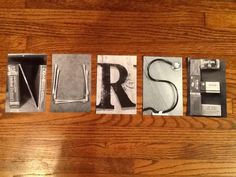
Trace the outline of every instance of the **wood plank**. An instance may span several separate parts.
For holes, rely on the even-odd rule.
[[[16,0],[12,1],[6,0],[1,0],[0,7],[1,8],[5,8],[9,9],[10,7],[10,9],[17,8],[24,8],[25,6],[25,2],[26,4],[25,0]]]
[[[0,32],[3,34],[14,34],[31,36],[35,36],[77,38],[85,40],[84,42],[95,41],[99,42],[100,40],[120,43],[124,42],[135,43],[152,43],[150,44],[169,42],[173,41],[178,42],[188,42],[192,40],[196,41],[208,42],[212,45],[218,42],[225,42],[226,38],[229,42],[234,44],[236,37],[235,33],[224,31],[216,31],[212,32],[211,30],[203,28],[203,14],[189,13],[170,12],[170,14],[158,13],[136,13],[138,12],[115,13],[90,11],[89,12],[85,11],[51,10],[30,10],[19,11],[14,10],[8,11],[7,16],[4,11],[0,13],[0,18],[2,18],[4,23],[0,24]],[[176,25],[173,29],[169,24]],[[116,21],[116,24],[111,22]],[[140,20],[142,19],[148,19],[146,20]]]
[[[29,160],[25,159],[19,160],[5,160],[4,163],[0,163],[0,169],[4,169],[4,171],[12,171],[16,168],[18,169],[18,173],[23,173],[21,174],[27,173],[31,174],[38,173],[38,174],[43,173],[41,174],[56,173],[66,172],[73,173],[91,173],[110,174],[108,173],[115,174],[132,174],[132,168],[134,161],[133,159],[121,158],[89,158],[91,159],[85,158],[75,158],[71,157],[68,162],[68,159],[33,159]]]
[[[234,49],[236,48],[236,42],[205,42],[200,39],[194,42],[188,41],[181,41],[182,39],[178,42],[178,38],[174,38],[177,40],[171,40],[165,42],[161,39],[156,38],[150,39],[143,37],[139,39],[131,39],[127,38],[121,39],[122,38],[115,39],[115,36],[111,37],[106,37],[102,36],[100,37],[81,37],[69,38],[65,37],[61,38],[47,37],[28,37],[27,43],[27,47],[28,51],[32,51],[39,52],[43,51],[48,52],[52,51],[61,53],[62,52],[80,53],[113,54],[127,54],[133,55],[137,54],[144,55],[177,56],[199,56],[205,57],[209,56],[213,58],[219,56],[223,57],[229,55],[235,55]]]
[[[74,174],[72,173],[59,173],[41,174],[19,174],[8,172],[4,173],[0,173],[1,176],[8,177],[16,176],[17,177],[40,177],[44,176],[51,177],[85,177],[95,177],[93,176],[100,177],[133,177],[134,175],[116,174],[106,174],[90,173],[91,174],[79,173]],[[156,177],[156,175],[135,175],[135,177]],[[160,175],[163,177],[179,177],[179,175]],[[209,174],[207,174],[207,177],[215,177],[213,173],[213,175]],[[196,175],[199,177],[205,177],[205,175],[198,175],[200,174]],[[188,175],[188,177],[195,177],[197,176],[195,175]]]
[[[233,31],[234,33],[236,30],[236,13],[206,13],[205,19],[206,27],[213,30]]]
[[[236,160],[235,151],[235,142],[226,142],[223,147],[220,143],[215,144],[214,142],[204,143],[194,143],[182,142],[178,143],[172,142],[156,142],[151,139],[147,143],[141,142],[136,142],[131,139],[125,142],[113,141],[89,141],[89,139],[82,140],[80,139],[67,139],[62,141],[58,140],[37,139],[23,138],[1,138],[0,156],[0,160],[8,160],[19,159],[23,156],[23,160],[40,159],[52,159],[60,154],[59,159],[82,158],[130,158],[159,160],[168,159],[184,159],[207,160],[215,159],[218,160],[222,160],[226,159],[231,160]]]
[[[0,175],[4,177],[13,177],[11,176],[18,177],[40,177],[44,176],[49,177],[82,177],[115,177],[133,177],[134,175],[120,174],[107,174],[89,173],[74,173],[70,172],[54,173],[34,174],[22,174],[11,172],[0,172]],[[155,177],[157,176],[149,175],[135,175],[136,177]],[[172,175],[169,177],[179,177],[177,176],[172,176]],[[162,177],[166,177],[168,176],[164,176]]]
[[[19,174],[29,173],[27,174],[48,174],[68,172],[69,173],[77,173],[81,174],[86,173],[110,174],[143,175],[163,175],[196,176],[201,175],[203,176],[208,174],[213,175],[217,177],[222,176],[235,176],[235,165],[234,161],[224,160],[226,161],[212,160],[160,160],[160,161],[137,159],[132,160],[120,159],[85,159],[72,158],[68,161],[63,159],[58,161],[52,159],[45,162],[42,160],[31,160],[11,161],[6,160],[5,162],[6,166],[1,166],[5,171],[9,171],[17,167]],[[68,163],[63,162],[67,161]]]
[[[141,159],[103,158],[73,158],[68,159],[48,159],[46,163],[44,160],[5,160],[4,164],[1,163],[1,168],[4,168],[4,171],[11,171],[16,168],[18,169],[18,173],[22,174],[26,173],[31,174],[42,174],[65,173],[65,172],[72,173],[87,173],[110,174],[143,175],[169,175],[190,176],[206,175],[208,174],[217,176],[215,177],[224,176],[235,176],[236,172],[235,169],[235,165],[234,161],[230,160],[161,160]]]
[[[27,8],[42,8],[49,9],[47,8],[56,9],[69,9],[92,10],[99,10],[122,11],[153,11],[160,12],[158,11],[166,12],[179,10],[184,11],[193,11],[197,12],[202,11],[213,11],[211,12],[220,11],[234,11],[236,8],[235,2],[232,0],[228,1],[222,0],[210,0],[212,1],[204,0],[197,0],[199,1],[191,0],[184,0],[180,1],[172,0],[165,1],[147,0],[140,0],[118,1],[120,0],[112,1],[96,0],[82,1],[72,0],[68,1],[64,0],[57,1],[47,0],[43,1],[37,0],[26,0],[26,4]]]
[[[26,37],[22,36],[12,35],[5,35],[1,34],[0,37],[0,42],[1,40],[0,46],[0,50],[1,52],[8,51],[12,51],[17,50],[17,51],[26,49]]]
[[[236,164],[232,161],[226,161],[228,160],[223,161],[211,160],[207,161],[195,160],[178,160],[174,161],[170,160],[157,161],[149,160],[142,160],[138,161],[139,160],[135,161],[134,173],[136,174],[151,175],[155,175],[159,176],[164,175],[170,175],[189,176],[193,175],[198,176],[205,176],[212,175],[216,177],[225,176],[235,176],[236,172],[235,170],[235,166]]]
[[[229,119],[222,120],[216,119],[195,119],[191,121],[199,122],[203,128],[196,127],[186,128],[182,125],[178,125],[179,123],[177,119],[159,119],[159,121],[163,121],[162,125],[158,126],[150,122],[155,120],[146,118],[148,119],[143,122],[148,124],[145,126],[127,126],[117,125],[122,121],[116,118],[119,116],[113,116],[113,119],[107,119],[112,116],[105,116],[107,117],[103,124],[96,124],[96,129],[94,125],[79,124],[79,121],[72,123],[67,123],[70,121],[64,121],[60,124],[56,120],[36,122],[20,123],[2,123],[1,126],[0,134],[2,138],[23,138],[25,137],[39,139],[57,140],[74,139],[96,141],[120,141],[125,142],[129,141],[142,142],[148,142],[152,140],[156,142],[170,142],[174,143],[179,142],[179,143],[188,142],[194,143],[201,142],[210,142],[214,141],[215,144],[235,141],[235,131],[231,128],[236,125],[229,124]],[[78,119],[82,122],[82,116],[77,116],[73,119]],[[22,120],[17,115],[15,119]],[[105,121],[110,122],[110,124],[105,122]],[[88,117],[88,114],[84,115]],[[145,137],[143,134],[145,131]]]
[[[199,13],[180,11],[170,12],[166,13],[154,12],[147,12],[143,13],[139,12],[125,12],[97,11],[89,10],[91,11],[77,10],[64,10],[58,9],[60,10],[48,9],[23,9],[20,11],[17,9],[2,9],[0,13],[0,17],[4,20],[10,22],[21,22],[23,19],[27,22],[50,23],[68,24],[77,24],[81,23],[86,24],[90,24],[96,22],[99,24],[99,22],[105,24],[110,24],[114,25],[117,24],[125,26],[126,22],[127,23],[132,26],[132,22],[138,21],[140,26],[143,24],[156,25],[154,24],[163,25],[174,25],[181,26],[179,25],[190,26],[204,26],[204,13],[199,12]],[[112,20],[117,18],[116,23],[110,23],[115,21]]]
[[[164,13],[149,13],[127,12],[123,13],[106,11],[104,12],[93,11],[63,10],[42,10],[26,9],[21,11],[17,10],[8,10],[7,12],[3,10],[0,13],[0,17],[3,23],[0,24],[0,32],[3,34],[14,34],[32,36],[59,37],[81,37],[79,38],[94,40],[99,38],[109,40],[107,39],[113,40],[124,41],[130,40],[151,41],[155,40],[150,36],[154,36],[158,39],[172,39],[180,36],[184,41],[188,36],[184,36],[188,33],[198,34],[192,30],[192,26],[198,27],[202,30],[200,27],[204,27],[204,14],[200,13],[170,12],[168,14]],[[189,28],[185,29],[181,26],[189,26]],[[160,36],[156,35],[158,30],[161,35]],[[176,25],[175,29],[169,25]],[[172,31],[177,34],[168,34]],[[205,31],[205,33],[209,33],[209,31]],[[162,28],[164,24],[166,27]]]

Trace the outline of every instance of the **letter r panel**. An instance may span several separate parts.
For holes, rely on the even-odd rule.
[[[137,61],[137,56],[129,56],[107,55],[99,55],[97,61],[97,90],[96,103],[97,107],[96,114],[136,114],[136,109],[137,81],[137,67],[136,69]]]

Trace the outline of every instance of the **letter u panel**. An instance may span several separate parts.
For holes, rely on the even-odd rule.
[[[90,112],[91,108],[90,98],[91,86],[91,55],[87,54],[52,54],[52,86],[51,109],[52,112]]]
[[[97,114],[136,114],[137,86],[137,56],[129,56],[107,55],[98,55],[97,62],[97,88],[96,111]]]

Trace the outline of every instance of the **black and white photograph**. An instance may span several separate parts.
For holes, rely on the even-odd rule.
[[[148,56],[144,56],[143,59],[143,114],[146,115],[174,116],[183,116],[183,104],[182,81],[182,57],[168,57]]]
[[[200,59],[188,58],[188,107],[187,111],[188,115],[195,116],[219,117],[227,117],[226,90],[226,81],[225,70],[226,66],[224,61],[219,59]]]
[[[46,67],[47,56],[42,54],[8,54],[7,77],[7,86],[6,103],[5,112],[44,112],[45,110],[46,83],[46,75],[47,65]]]
[[[87,54],[52,54],[52,85],[51,108],[51,112],[90,112],[91,108],[91,55]]]
[[[98,114],[136,114],[137,84],[137,57],[135,56],[103,55],[99,55],[97,59],[97,79],[96,112]]]

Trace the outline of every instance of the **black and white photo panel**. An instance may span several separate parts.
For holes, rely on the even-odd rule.
[[[226,80],[225,71],[226,67],[224,61],[219,59],[200,59],[188,58],[187,63],[188,61],[188,107],[187,111],[188,115],[195,116],[223,117],[227,117],[226,90]]]
[[[150,115],[173,116],[183,116],[183,104],[182,81],[182,57],[168,57],[144,56],[143,59],[143,115]]]
[[[52,86],[51,109],[52,112],[90,112],[91,110],[91,55],[87,54],[52,54]]]
[[[97,85],[96,108],[96,114],[136,114],[137,80],[136,82],[137,76],[137,56],[129,56],[107,55],[99,55],[97,59]]]
[[[6,103],[5,112],[44,112],[45,110],[46,83],[46,64],[47,56],[42,54],[8,54],[7,77],[7,86]]]

